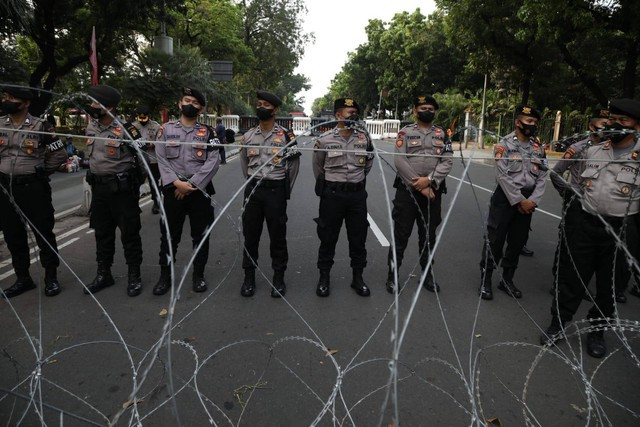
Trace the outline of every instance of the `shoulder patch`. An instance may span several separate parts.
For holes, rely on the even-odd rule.
[[[396,141],[396,146],[397,148],[401,148],[402,147],[404,142],[403,138],[398,138]]]
[[[494,157],[497,158],[501,158],[503,155],[505,149],[504,148],[504,147],[496,145],[494,149]]]

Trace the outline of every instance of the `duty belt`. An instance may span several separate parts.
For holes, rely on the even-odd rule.
[[[325,181],[326,187],[330,189],[335,190],[347,192],[354,192],[359,191],[365,188],[365,182],[364,180],[357,183],[343,182],[339,182]]]
[[[621,227],[624,223],[626,217],[619,217],[600,215],[604,220],[608,224],[615,228]],[[590,213],[582,209],[583,216],[591,223],[596,226],[604,227],[602,220],[597,216]]]
[[[130,176],[131,175],[129,171],[123,173],[104,175],[93,175],[93,179],[95,184],[108,184],[111,182],[118,180],[120,178],[126,178]]]
[[[271,180],[263,179],[261,180],[254,178],[250,180],[249,184],[250,186],[254,186],[259,185],[259,187],[268,188],[276,188],[280,187],[285,186],[285,179],[277,180]]]
[[[13,176],[2,173],[0,173],[0,179],[3,183],[8,185],[10,183],[13,185],[27,185],[36,182],[39,178],[38,174],[17,175],[13,175]]]

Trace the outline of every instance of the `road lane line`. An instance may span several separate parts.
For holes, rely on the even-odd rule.
[[[54,217],[55,219],[59,219],[59,218],[64,216],[68,214],[76,211],[80,209],[82,205],[78,205],[63,211],[55,214]]]
[[[468,181],[462,179],[451,175],[449,175],[449,177],[458,181],[461,181],[469,185],[473,185],[473,187],[480,189],[487,192],[492,193],[495,191],[478,185],[476,184],[472,184]],[[557,215],[539,208],[536,208],[536,212],[540,212],[547,215],[559,220],[562,218],[561,217]]]
[[[389,247],[390,245],[389,241],[386,238],[382,232],[373,219],[370,215],[371,214],[367,214],[368,222],[369,220],[369,225],[374,234],[380,243],[382,247]]]
[[[58,246],[58,251],[63,248],[75,242],[80,238],[76,237]],[[12,268],[11,270],[5,273],[0,275],[0,280],[4,280],[4,279],[14,275],[14,271]],[[37,259],[37,257],[32,257],[29,264],[33,264]]]

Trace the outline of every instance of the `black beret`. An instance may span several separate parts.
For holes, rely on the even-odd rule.
[[[592,107],[592,112],[590,118],[593,119],[605,119],[609,117],[609,111],[605,108],[603,108],[599,105],[595,105],[597,106]]]
[[[116,107],[122,97],[119,91],[112,87],[107,85],[97,85],[89,87],[88,93],[91,97],[95,98],[99,103],[106,107]]]
[[[144,105],[139,105],[136,109],[136,113],[139,114],[149,115],[150,114],[150,110],[148,106]]]
[[[19,99],[26,100],[31,100],[34,98],[34,94],[32,90],[26,87],[10,87],[4,86],[6,87],[2,87],[2,91],[11,95]]]
[[[626,115],[640,121],[640,102],[632,99],[626,98],[610,100],[609,110],[610,114]]]
[[[541,116],[539,111],[533,107],[529,105],[518,105],[515,110],[515,115],[517,116],[522,115],[536,118],[536,119],[540,120]]]
[[[360,110],[359,106],[356,101],[351,98],[339,98],[334,101],[334,114],[338,109],[347,107],[356,108],[357,110],[359,114]]]
[[[273,105],[275,107],[279,107],[283,104],[280,98],[274,94],[269,92],[263,91],[257,91],[257,99],[260,100],[266,101]]]
[[[182,92],[183,96],[191,96],[195,98],[200,103],[201,107],[207,106],[206,105],[206,99],[203,93],[196,89],[189,87],[183,87]]]
[[[435,98],[429,95],[419,95],[421,96],[416,96],[414,100],[414,106],[417,107],[421,105],[431,105],[437,110],[439,109],[439,105],[435,99]]]

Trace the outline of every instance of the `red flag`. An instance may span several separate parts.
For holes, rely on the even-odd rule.
[[[92,31],[90,51],[90,55],[89,59],[91,64],[92,70],[92,85],[98,85],[99,81],[98,80],[98,66],[97,59],[96,44],[95,29],[95,25]]]

